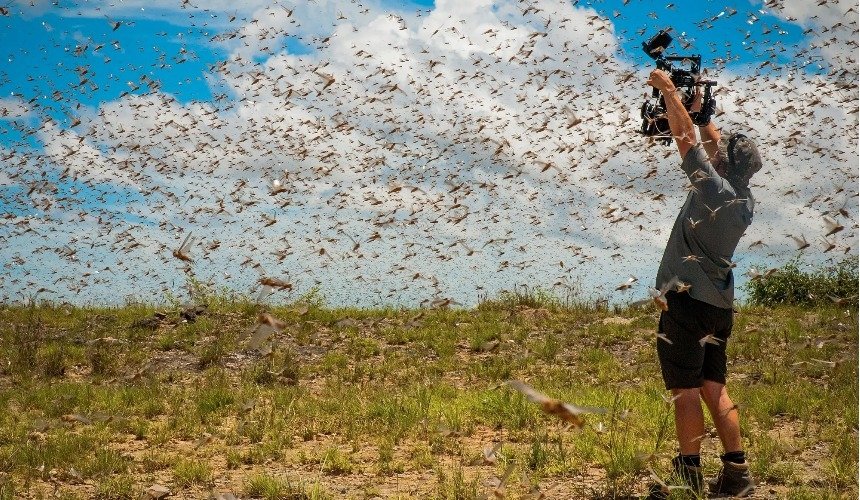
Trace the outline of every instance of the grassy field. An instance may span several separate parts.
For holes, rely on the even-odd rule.
[[[259,305],[215,300],[204,308],[135,306],[107,309],[54,306],[0,307],[0,457],[0,498],[138,498],[151,487],[152,499],[169,490],[172,498],[205,498],[213,492],[244,498],[629,498],[645,493],[651,470],[664,478],[675,449],[670,403],[665,401],[654,350],[657,310],[542,307],[522,301],[490,301],[472,310],[329,310],[312,303],[269,308],[261,326]],[[858,498],[858,330],[856,306],[817,308],[740,308],[730,345],[730,390],[741,411],[744,440],[759,487],[755,498]],[[517,378],[550,395],[572,403],[608,408],[606,415],[588,415],[583,429],[569,429],[502,383]],[[706,476],[718,472],[719,441],[712,430],[702,446]]]

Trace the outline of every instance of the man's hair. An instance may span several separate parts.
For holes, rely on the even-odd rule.
[[[746,187],[749,183],[752,176],[762,168],[762,161],[756,146],[754,142],[743,134],[736,133],[726,136],[722,136],[719,142],[719,152],[722,161],[727,161],[726,178],[734,185]]]

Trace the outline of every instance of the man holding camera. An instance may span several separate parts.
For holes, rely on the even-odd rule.
[[[732,327],[734,281],[732,257],[738,242],[752,221],[754,201],[748,185],[751,176],[761,168],[761,159],[753,142],[739,133],[724,138],[710,120],[710,112],[701,112],[701,92],[698,87],[688,112],[669,73],[659,69],[652,72],[647,83],[660,91],[664,99],[668,124],[682,159],[681,168],[693,184],[672,229],[657,276],[657,289],[676,278],[685,285],[683,293],[672,289],[666,293],[668,309],[660,314],[657,350],[665,387],[673,393],[676,430],[680,451],[672,461],[676,477],[698,495],[704,490],[700,459],[700,446],[705,430],[701,400],[707,405],[723,447],[722,468],[717,478],[709,482],[710,493],[721,495],[745,496],[753,491],[754,485],[741,443],[738,408],[730,398],[726,388],[726,346]],[[656,484],[651,488],[649,498],[666,498],[669,490]],[[699,129],[701,143],[696,139],[695,124]]]

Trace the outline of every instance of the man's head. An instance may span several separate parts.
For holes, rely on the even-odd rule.
[[[739,133],[735,133],[727,136],[725,135],[720,138],[718,157],[716,169],[719,174],[729,180],[733,185],[746,187],[754,174],[762,168],[762,162],[755,143],[744,135]]]

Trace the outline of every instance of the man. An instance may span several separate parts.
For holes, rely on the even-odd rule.
[[[702,142],[696,140],[694,124],[679,96],[669,74],[659,69],[651,73],[648,84],[660,90],[666,104],[668,123],[682,159],[681,167],[693,185],[673,226],[657,276],[657,289],[676,278],[685,285],[683,293],[673,290],[666,293],[668,310],[661,313],[658,330],[657,350],[665,386],[673,392],[676,430],[680,452],[672,461],[676,476],[699,495],[704,490],[700,459],[700,443],[705,431],[701,400],[708,407],[724,450],[723,466],[717,478],[708,484],[713,494],[746,496],[755,488],[741,443],[738,411],[726,389],[726,343],[731,332],[734,284],[732,270],[732,257],[738,242],[752,221],[754,201],[748,185],[751,176],[761,168],[761,160],[754,143],[739,133],[722,139],[719,131],[703,113],[696,115]],[[666,498],[667,491],[652,487],[651,498]],[[692,110],[701,105],[701,93],[698,91]]]

